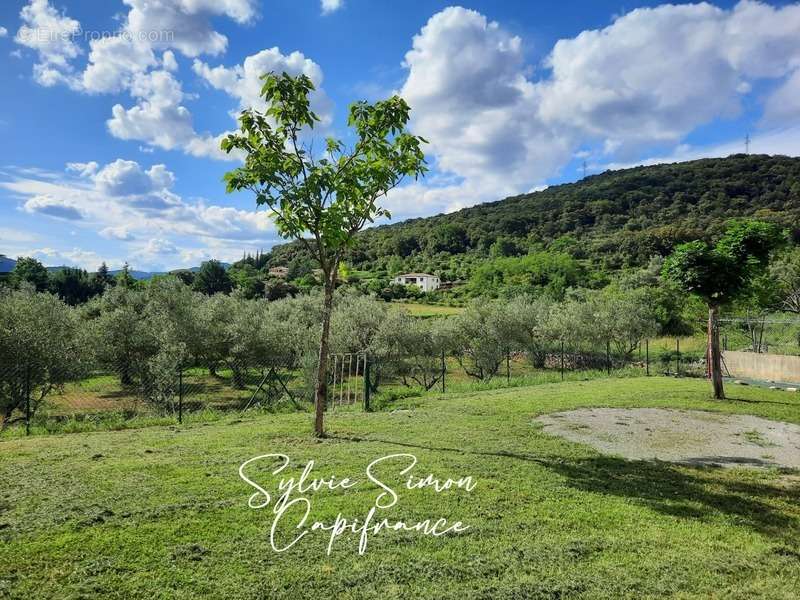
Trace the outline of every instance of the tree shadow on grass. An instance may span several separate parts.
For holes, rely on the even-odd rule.
[[[750,481],[730,476],[730,471],[716,467],[680,465],[658,461],[629,460],[611,456],[596,456],[584,458],[566,459],[513,452],[472,450],[379,439],[342,436],[330,436],[345,441],[382,443],[437,452],[448,452],[514,459],[536,464],[549,470],[563,478],[565,485],[582,491],[628,499],[635,503],[672,517],[710,522],[726,517],[761,534],[798,548],[800,536],[800,519],[795,515],[800,514],[800,495],[797,488],[785,487],[778,482]]]
[[[800,507],[797,491],[774,484],[745,482],[731,477],[720,468],[679,466],[664,462],[634,461],[613,457],[600,456],[568,461],[546,461],[547,468],[564,478],[568,486],[584,491],[626,498],[666,515],[709,522],[725,517],[733,517],[733,522],[773,538],[796,545],[800,532],[800,520],[785,509],[796,513]],[[788,503],[794,507],[779,506]]]

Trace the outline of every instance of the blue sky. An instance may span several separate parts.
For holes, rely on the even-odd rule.
[[[346,138],[345,116],[349,102],[400,93],[412,104],[412,129],[432,141],[427,151],[433,170],[423,182],[409,183],[386,198],[395,220],[442,212],[579,178],[585,160],[590,173],[628,165],[726,155],[744,150],[744,135],[751,134],[751,152],[800,155],[800,5],[791,3],[625,4],[614,2],[395,2],[372,0],[108,0],[7,0],[0,7],[0,131],[5,142],[0,148],[0,254],[35,256],[48,265],[69,264],[93,269],[104,260],[114,269],[127,260],[137,269],[158,270],[195,265],[210,257],[233,261],[245,251],[271,247],[278,239],[265,211],[256,211],[252,197],[225,195],[221,176],[237,162],[219,152],[219,138],[236,127],[234,117],[243,107],[260,106],[256,91],[259,73],[269,69],[307,73],[319,86],[313,102],[325,121],[324,132]]]

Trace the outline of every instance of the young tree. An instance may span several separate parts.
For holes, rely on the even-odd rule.
[[[695,294],[708,305],[708,352],[709,370],[716,399],[724,399],[718,326],[717,322],[720,307],[730,302],[743,292],[755,273],[766,266],[770,252],[780,244],[784,237],[783,233],[776,225],[757,221],[738,221],[729,226],[721,239],[713,246],[699,240],[679,245],[664,263],[663,272],[664,276],[678,284],[685,292]]]
[[[377,203],[406,176],[417,177],[427,171],[421,146],[424,140],[407,132],[410,108],[402,98],[396,96],[373,104],[362,101],[351,104],[348,122],[355,130],[356,142],[350,150],[337,139],[327,138],[324,155],[316,154],[312,143],[303,141],[319,119],[311,109],[309,96],[315,87],[307,76],[276,75],[271,73],[264,76],[261,94],[267,105],[266,111],[246,110],[240,116],[240,132],[227,136],[221,144],[225,152],[238,151],[245,155],[245,165],[226,174],[227,191],[250,190],[256,195],[257,204],[268,206],[272,211],[279,235],[300,240],[322,270],[324,290],[322,322],[315,387],[315,435],[324,436],[323,418],[327,394],[327,370],[328,342],[334,290],[343,253],[352,243],[355,234],[378,217],[390,217],[389,212]]]

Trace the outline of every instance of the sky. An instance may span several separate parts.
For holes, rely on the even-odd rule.
[[[211,258],[228,261],[281,242],[267,213],[246,193],[227,195],[221,177],[240,160],[219,150],[220,139],[237,128],[236,117],[243,108],[265,108],[258,96],[260,74],[270,71],[308,74],[316,87],[311,104],[322,120],[319,133],[353,141],[345,121],[349,104],[358,99],[377,100],[399,93],[412,106],[411,130],[430,141],[425,149],[431,170],[423,180],[406,182],[384,200],[395,221],[445,212],[577,179],[606,169],[744,152],[748,134],[752,153],[800,155],[800,3],[754,1],[684,4],[560,1],[465,2],[358,0],[2,0],[0,14],[0,255],[36,257],[47,265],[71,265],[93,270],[104,260],[113,270],[127,261],[134,269],[158,271],[193,266]]]

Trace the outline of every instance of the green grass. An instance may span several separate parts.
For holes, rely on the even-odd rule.
[[[425,304],[409,302],[394,302],[393,305],[408,311],[411,315],[419,317],[425,317],[448,316],[461,313],[464,309],[463,307],[440,305]]]
[[[795,598],[800,584],[800,477],[789,472],[681,467],[664,463],[630,462],[543,434],[532,419],[538,414],[582,406],[659,406],[746,413],[800,424],[800,402],[785,391],[730,387],[731,401],[711,401],[706,381],[653,377],[545,384],[533,387],[409,398],[380,413],[339,410],[327,417],[331,438],[318,441],[309,436],[310,415],[301,413],[220,420],[212,424],[0,440],[0,598],[164,598],[654,598]],[[325,555],[326,536],[314,532],[284,554],[272,553],[267,537],[271,513],[246,507],[251,490],[236,474],[243,460],[274,451],[291,456],[290,475],[298,476],[307,460],[316,460],[316,475],[362,478],[367,463],[389,453],[410,452],[420,459],[414,473],[450,477],[472,476],[478,481],[474,492],[401,491],[399,503],[381,516],[408,521],[442,517],[464,521],[471,529],[459,535],[432,538],[410,533],[383,532],[370,538],[366,555],[358,556],[354,536],[339,538],[330,556]],[[340,512],[347,518],[365,515],[379,489],[364,484],[346,491],[313,493],[311,519],[330,521]],[[259,482],[271,482],[266,471],[258,471]]]

